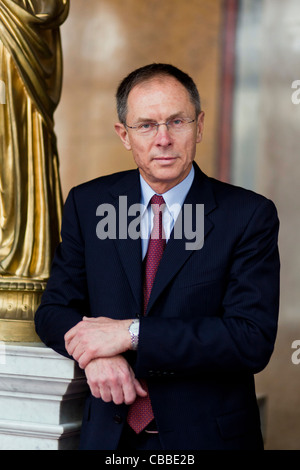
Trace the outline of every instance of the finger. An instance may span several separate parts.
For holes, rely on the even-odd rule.
[[[67,343],[71,341],[77,333],[78,327],[79,326],[81,322],[79,322],[73,327],[65,334],[64,338]]]
[[[78,362],[80,368],[85,368],[87,364],[91,361],[92,358],[91,353],[84,342],[77,337],[75,337],[66,347],[68,354],[72,356],[74,360]]]
[[[83,352],[83,349],[79,340],[75,336],[70,342],[66,344],[66,349],[69,354],[77,361],[79,360],[79,358]]]
[[[68,353],[78,362],[86,351],[89,351],[89,346],[87,342],[87,333],[86,329],[80,328],[74,336],[68,341],[66,341],[65,346]],[[85,362],[79,365],[83,369],[91,359],[91,355],[92,351],[86,354]]]
[[[82,332],[82,330],[84,323],[81,321],[78,323],[65,334],[64,338],[65,342],[65,346],[68,352],[72,355],[73,354],[69,352],[68,348],[71,348],[73,351],[75,347],[73,344],[73,346],[71,345],[72,341],[75,341],[74,345],[75,344],[77,344],[78,340],[78,335],[81,330]]]
[[[87,383],[90,389],[92,395],[96,398],[101,398],[101,394],[100,389],[97,383],[88,379],[87,378]]]
[[[122,367],[116,371],[116,369],[114,374],[110,376],[109,381],[109,385],[112,399],[114,403],[118,405],[124,403],[129,404],[133,403],[136,397],[135,387],[133,383],[134,374],[130,368],[129,370],[126,362],[126,368]]]
[[[112,325],[117,323],[119,321],[106,317],[88,317],[84,316],[82,319],[84,323],[95,323],[100,326],[103,325]]]
[[[111,402],[112,400],[112,395],[110,387],[109,387],[105,385],[101,385],[99,388],[100,394],[101,397],[104,402]]]
[[[88,384],[90,388],[91,394],[96,398],[102,398],[101,395],[100,389],[99,388],[95,386],[91,386]]]
[[[107,320],[111,320],[105,317],[89,317],[85,316],[81,319],[85,322],[97,322],[97,323]]]
[[[143,389],[142,385],[141,384],[135,377],[133,370],[129,367],[129,375],[124,377],[123,382],[123,384],[124,400],[127,405],[132,404],[135,400],[137,395],[141,396],[142,397],[146,397],[147,395],[147,391]]]
[[[141,384],[137,379],[134,379],[134,383],[135,389],[136,394],[142,397],[146,397],[148,394],[146,390],[145,391]]]
[[[73,356],[74,358],[78,363],[78,364],[81,369],[85,369],[91,360],[95,359],[95,357],[87,351],[82,351],[80,355],[79,350],[78,352],[78,359],[76,359],[75,354],[75,352]]]
[[[65,343],[65,347],[68,353],[69,353],[72,357],[77,344],[77,342],[74,338],[69,341],[66,341]]]
[[[123,381],[123,387],[122,385],[123,393],[123,402],[128,405],[132,404],[135,401],[136,397],[136,391],[134,383],[131,377],[128,378],[130,379],[124,380]]]
[[[121,379],[120,375],[116,374],[114,371],[110,371],[100,389],[102,399],[105,401],[113,401],[117,405],[124,403],[123,383],[123,379]]]
[[[113,386],[110,391],[111,393],[112,401],[117,405],[119,405],[125,402],[124,392],[123,391],[123,387],[120,385],[116,385],[118,386]]]

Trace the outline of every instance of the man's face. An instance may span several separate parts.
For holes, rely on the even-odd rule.
[[[151,121],[158,123],[164,123],[171,119],[182,118],[196,121],[186,125],[185,130],[179,133],[170,132],[165,125],[159,126],[156,135],[141,135],[134,129],[127,128],[119,123],[114,126],[126,149],[131,151],[141,174],[148,184],[158,193],[164,193],[183,180],[189,174],[196,151],[196,143],[201,142],[204,118],[203,111],[196,120],[195,108],[185,87],[173,77],[158,77],[135,86],[129,93],[127,105],[128,111],[126,121],[127,126],[134,126]]]

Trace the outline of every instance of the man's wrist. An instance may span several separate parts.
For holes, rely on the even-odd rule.
[[[139,330],[140,324],[139,319],[134,319],[130,324],[128,328],[131,340],[131,345],[130,349],[136,351],[138,347],[139,337]]]

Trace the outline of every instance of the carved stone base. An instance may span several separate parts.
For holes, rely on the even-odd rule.
[[[76,450],[78,447],[83,408],[88,388],[84,372],[73,361],[62,356],[42,344],[6,343],[2,343],[2,351],[0,355],[0,450]]]
[[[0,341],[23,342],[36,342],[40,341],[35,331],[34,320],[34,316],[37,309],[46,286],[46,281],[38,281],[30,279],[21,279],[5,277],[0,277]]]

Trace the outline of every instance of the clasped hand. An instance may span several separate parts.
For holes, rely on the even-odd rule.
[[[87,381],[93,395],[97,398],[101,398],[106,402],[112,401],[116,404],[126,403],[127,404],[133,403],[137,395],[142,396],[147,395],[140,383],[135,377],[133,370],[121,354],[132,347],[128,328],[132,320],[116,320],[104,317],[92,318],[83,317],[83,320],[65,334],[65,346],[67,351],[78,363],[81,368],[85,370]]]
[[[104,317],[91,318],[83,317],[83,320],[65,334],[65,344],[67,352],[76,360],[83,370],[91,360],[100,357],[111,357],[122,353],[131,348],[130,336],[128,332],[128,327],[133,320],[116,320]]]

